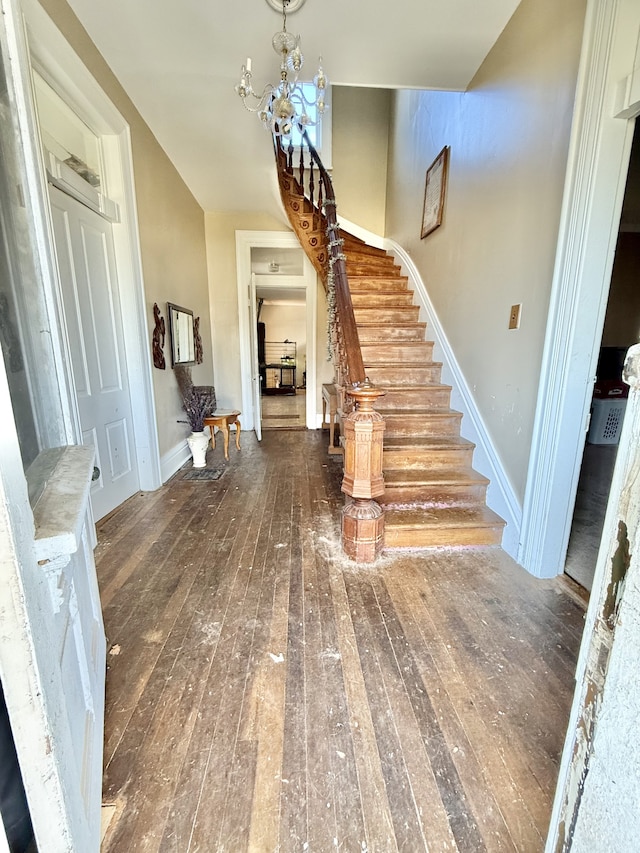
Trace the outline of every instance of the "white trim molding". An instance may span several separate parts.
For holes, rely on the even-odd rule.
[[[521,544],[517,559],[528,570],[539,577],[551,577],[563,572],[574,506],[619,224],[633,133],[633,123],[616,117],[616,101],[621,82],[633,72],[640,29],[640,4],[635,0],[589,0],[587,11],[554,274],[523,512]]]
[[[113,229],[132,411],[139,485],[142,490],[155,490],[162,484],[161,466],[151,365],[150,336],[147,328],[144,284],[139,238],[131,140],[128,124],[40,5],[36,0],[20,0],[27,26],[32,65],[87,125],[102,139],[107,193],[119,206],[121,221],[113,224]]]
[[[298,278],[297,286],[306,290],[307,334],[307,369],[306,418],[307,428],[314,429],[317,422],[316,401],[316,390],[317,386],[316,367],[317,292],[318,288],[317,275],[294,233],[290,231],[249,231],[237,230],[236,235],[236,254],[238,310],[243,426],[244,430],[255,430],[252,375],[249,314],[249,298],[251,290],[251,247],[280,248],[298,248],[303,255],[303,275]],[[291,286],[291,278],[287,281]]]
[[[191,459],[191,453],[186,439],[173,446],[169,451],[162,455],[160,463],[162,483],[166,483],[171,477]]]
[[[452,386],[451,401],[452,407],[463,413],[461,435],[476,444],[473,461],[474,468],[491,480],[487,492],[487,505],[506,521],[502,546],[507,553],[515,558],[517,553],[520,533],[522,511],[514,490],[481,416],[470,388],[461,369],[431,301],[417,267],[407,252],[394,241],[385,238],[384,247],[395,256],[408,276],[421,309],[421,317],[428,322],[429,339],[434,341],[434,359],[443,363],[442,374],[443,381]]]

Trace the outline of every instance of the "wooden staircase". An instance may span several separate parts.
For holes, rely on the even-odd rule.
[[[441,364],[433,361],[433,343],[425,340],[426,324],[419,320],[419,306],[413,304],[413,293],[392,256],[340,230],[348,284],[364,373],[373,384],[386,390],[375,406],[385,420],[383,459],[385,493],[378,501],[385,511],[384,548],[480,545],[500,544],[505,522],[485,505],[487,479],[472,469],[473,444],[460,436],[461,414],[449,408],[451,387],[441,383]],[[276,148],[281,196],[290,221],[304,249],[327,286],[328,258],[325,217],[322,211],[322,196],[316,203],[303,189],[303,169],[298,181],[286,156]]]
[[[418,320],[419,307],[413,304],[413,293],[390,255],[343,233],[348,278],[366,375],[376,385],[385,389],[386,395],[378,400],[377,410],[385,417],[383,465],[386,492],[379,502],[385,509],[385,548],[500,544],[504,521],[486,506],[485,499],[488,480],[472,469],[473,444],[460,436],[461,413],[450,409],[450,387],[441,383],[441,364],[432,360],[433,343],[425,340],[426,324]]]

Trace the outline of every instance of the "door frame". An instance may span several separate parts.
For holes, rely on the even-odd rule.
[[[128,124],[66,40],[36,0],[20,0],[25,19],[32,66],[89,127],[101,138],[108,196],[119,205],[121,222],[113,224],[114,245],[134,431],[134,447],[140,490],[153,491],[162,485],[159,444],[156,419],[141,254],[139,238],[130,130]]]
[[[550,577],[563,573],[587,428],[598,354],[593,342],[601,340],[634,127],[633,117],[640,112],[640,70],[633,71],[640,28],[640,6],[636,0],[588,0],[551,296],[524,504],[518,562],[536,576]]]
[[[244,428],[251,430],[255,429],[250,338],[251,262],[251,248],[296,248],[302,252],[303,262],[303,275],[297,278],[296,289],[304,288],[306,292],[307,356],[306,425],[309,430],[317,428],[318,419],[316,409],[317,382],[316,371],[317,325],[317,275],[311,263],[303,251],[297,238],[293,232],[279,231],[236,231],[236,253],[241,385]]]
[[[99,846],[99,795],[90,819],[70,778],[79,781],[74,727],[66,715],[65,680],[62,675],[59,643],[63,637],[76,642],[74,627],[59,607],[65,594],[61,581],[74,548],[89,555],[87,521],[88,471],[65,471],[67,488],[72,479],[78,488],[76,505],[64,520],[67,525],[73,516],[73,533],[54,538],[51,558],[37,562],[42,550],[36,546],[34,516],[30,503],[4,361],[0,358],[0,407],[5,415],[0,446],[0,564],[5,582],[0,585],[0,610],[3,614],[3,640],[0,646],[0,671],[34,829],[40,842],[45,837],[52,853],[63,853],[71,847],[96,852]],[[31,307],[38,331],[37,370],[44,378],[37,390],[37,416],[43,420],[39,437],[43,448],[75,444],[79,438],[70,371],[70,361],[59,319],[59,292],[49,226],[46,190],[43,178],[33,106],[28,90],[30,66],[19,0],[2,0],[1,37],[5,63],[13,67],[15,117],[24,159],[22,179],[25,219],[31,235],[25,247],[32,258],[39,301]],[[88,562],[85,558],[83,580],[95,583],[95,569],[91,562],[92,578],[87,575]],[[96,654],[105,637],[94,636]],[[96,709],[96,719],[102,735],[101,709]],[[104,646],[99,671],[104,672]],[[102,774],[98,759],[98,786]]]

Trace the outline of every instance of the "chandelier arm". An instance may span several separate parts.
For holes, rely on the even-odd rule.
[[[247,111],[254,113],[259,112],[265,108],[272,95],[274,88],[271,84],[266,84],[261,94],[257,94],[252,91],[246,93],[246,95],[241,97],[243,105]],[[255,106],[251,106],[247,102],[248,97],[254,98]]]

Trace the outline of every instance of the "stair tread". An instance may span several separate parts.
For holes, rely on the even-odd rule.
[[[383,408],[380,412],[384,417],[393,416],[411,417],[417,415],[424,418],[433,416],[434,417],[456,418],[461,417],[461,413],[448,407],[442,406],[426,406],[416,407],[414,406],[409,409],[400,407],[392,408]],[[404,386],[399,389],[394,389],[397,391],[411,390],[416,386]],[[434,386],[424,386],[422,387],[431,389]],[[385,391],[390,389],[385,387]],[[381,397],[381,402],[385,397]]]
[[[357,322],[357,326],[369,329],[380,328],[388,328],[388,325],[383,323],[374,321],[370,322]],[[409,320],[401,324],[396,324],[396,327],[400,326],[409,328],[413,328],[417,326],[426,327],[426,321],[413,321]],[[424,341],[419,341],[418,343],[424,343]],[[389,342],[394,343],[393,339]],[[384,343],[382,340],[380,343]]]
[[[407,469],[383,469],[385,484],[389,486],[435,484],[441,485],[450,484],[488,484],[489,480],[469,466],[452,469],[435,469],[429,468]]]
[[[375,282],[376,286],[384,283],[393,284],[402,283],[408,286],[408,277],[399,274],[375,275],[362,273],[350,272],[348,279],[350,284],[355,284],[363,291],[365,291],[367,283],[371,282]]]
[[[385,418],[390,417],[411,417],[416,415],[426,419],[427,417],[459,418],[463,415],[457,411],[445,406],[421,406],[423,407],[401,408],[383,408],[380,412]],[[409,389],[413,386],[407,386]]]
[[[366,294],[372,298],[374,298],[379,295],[396,296],[400,295],[405,297],[409,294],[414,292],[408,290],[388,289],[383,289],[383,288],[367,291],[363,288],[362,290],[356,290],[355,295],[361,296]]]
[[[433,369],[442,368],[442,362],[429,362],[423,361],[409,362],[406,360],[395,362],[397,361],[374,362],[364,360],[364,368],[374,368],[377,370],[389,368],[396,370],[405,367],[408,369],[412,370],[416,368]],[[441,383],[435,383],[439,385]]]
[[[450,528],[471,527],[505,526],[506,522],[498,515],[485,505],[479,504],[464,506],[442,507],[426,505],[422,506],[412,506],[404,508],[387,505],[385,512],[385,528],[452,527]]]
[[[404,450],[412,448],[427,449],[437,449],[455,447],[466,448],[475,447],[474,443],[460,436],[433,436],[420,435],[416,436],[385,436],[383,447],[384,450]]]

